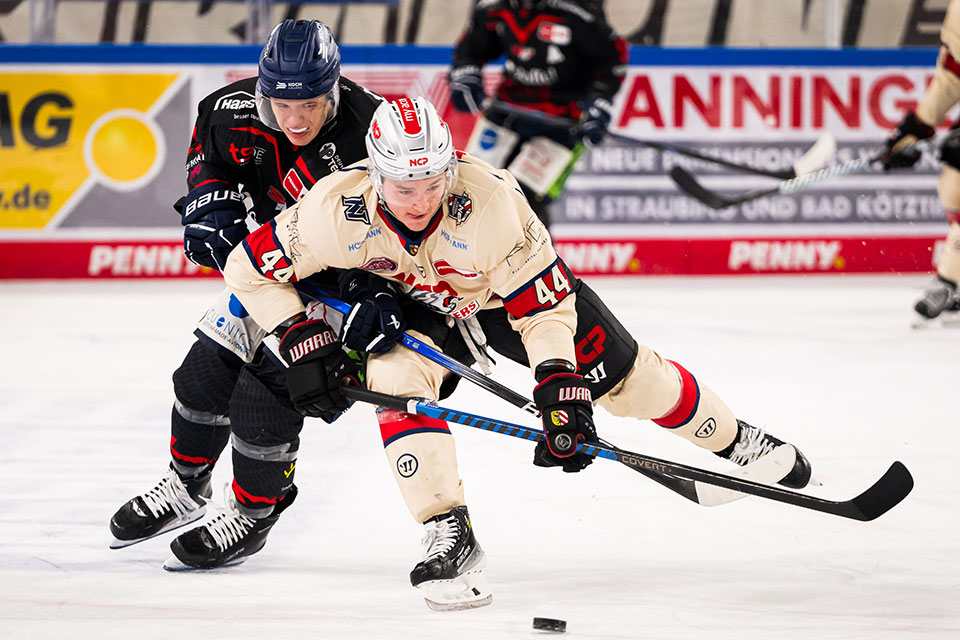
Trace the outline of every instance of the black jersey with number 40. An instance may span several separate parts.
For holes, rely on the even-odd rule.
[[[293,145],[282,132],[269,128],[258,118],[254,98],[257,79],[253,77],[234,82],[212,93],[201,101],[186,164],[188,188],[192,189],[211,180],[226,182],[233,188],[249,195],[253,203],[253,216],[259,225],[272,219],[278,212],[300,200],[318,179],[367,157],[364,137],[380,98],[341,75],[339,109],[335,118],[324,126],[312,142],[302,147]]]

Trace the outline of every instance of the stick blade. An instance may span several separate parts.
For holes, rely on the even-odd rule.
[[[689,196],[714,209],[722,209],[732,205],[727,199],[714,192],[710,191],[703,187],[691,173],[677,164],[670,170],[670,176],[680,190]]]
[[[900,461],[895,461],[881,478],[869,488],[850,502],[855,511],[847,516],[863,521],[871,521],[884,514],[902,501],[913,489],[914,481],[908,469]]]
[[[817,170],[823,168],[826,164],[833,156],[837,148],[837,143],[835,137],[829,133],[824,133],[810,149],[796,160],[793,165],[793,169],[795,176],[790,177],[800,176]]]

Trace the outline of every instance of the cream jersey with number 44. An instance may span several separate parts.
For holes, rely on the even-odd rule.
[[[497,169],[472,156],[459,153],[457,179],[418,241],[408,237],[381,208],[364,160],[318,181],[303,199],[254,232],[230,256],[224,273],[225,281],[259,325],[270,330],[304,309],[293,283],[329,267],[366,269],[395,283],[409,297],[439,313],[465,319],[480,310],[503,304],[510,316],[510,323],[521,335],[532,368],[547,359],[559,358],[575,363],[573,337],[577,323],[573,290],[575,281],[554,250],[548,232],[530,208],[515,179],[506,171]]]

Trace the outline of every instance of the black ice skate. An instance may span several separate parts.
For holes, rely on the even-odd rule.
[[[153,489],[128,501],[110,519],[110,530],[114,537],[109,547],[115,549],[131,545],[193,522],[206,513],[206,501],[211,495],[211,470],[207,469],[192,478],[185,478],[179,475],[171,464],[166,474]]]
[[[960,297],[957,290],[957,284],[938,275],[925,290],[922,298],[915,303],[914,310],[925,319],[930,320],[938,317],[944,312],[955,312],[960,310]]]
[[[423,591],[427,606],[434,610],[455,610],[475,608],[492,603],[492,594],[482,573],[486,563],[485,554],[475,538],[466,506],[457,506],[449,512],[432,517],[425,522],[424,551],[424,559],[416,565],[410,575],[411,584]]]
[[[739,465],[744,466],[757,460],[785,443],[779,439],[745,422],[738,420],[738,436],[733,444],[716,454],[721,457],[726,458]],[[811,475],[811,465],[804,455],[795,446],[796,460],[790,472],[778,483],[788,488],[799,489],[804,487],[809,483]]]
[[[237,505],[231,486],[226,487],[226,510],[210,522],[180,535],[171,544],[172,555],[163,565],[164,569],[171,571],[182,571],[196,569],[211,569],[238,564],[264,547],[269,532],[281,514],[295,499],[297,492],[296,485],[279,501],[271,515],[263,518],[253,518],[244,514]]]

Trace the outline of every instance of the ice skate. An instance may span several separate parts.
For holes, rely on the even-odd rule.
[[[225,511],[209,522],[180,535],[171,544],[172,555],[162,566],[169,571],[207,570],[238,564],[264,547],[269,532],[283,511],[294,501],[297,491],[295,485],[277,504],[270,516],[257,519],[245,515],[237,503],[229,483],[226,488]]]
[[[935,324],[931,321],[938,320],[944,324],[952,324],[960,321],[960,294],[957,289],[956,283],[937,275],[925,290],[922,298],[915,303],[914,308],[919,317],[915,319],[913,326],[917,328]]]
[[[741,466],[745,466],[772,452],[778,447],[787,444],[762,430],[738,419],[738,437],[729,447],[717,453],[718,456],[728,459]],[[810,482],[811,474],[811,465],[804,455],[795,446],[796,459],[792,468],[778,483],[788,488],[799,489],[805,487]]]
[[[211,495],[211,469],[206,469],[192,478],[185,478],[179,475],[172,464],[165,475],[155,487],[143,494],[132,498],[119,509],[110,520],[110,530],[114,538],[109,546],[114,549],[128,546],[196,521],[206,513],[206,501]]]
[[[416,565],[410,575],[411,584],[422,591],[428,608],[439,611],[468,609],[486,606],[492,602],[492,594],[482,573],[486,563],[484,552],[476,540],[466,506],[459,506],[444,514],[434,516],[425,522],[424,549],[424,559]]]

